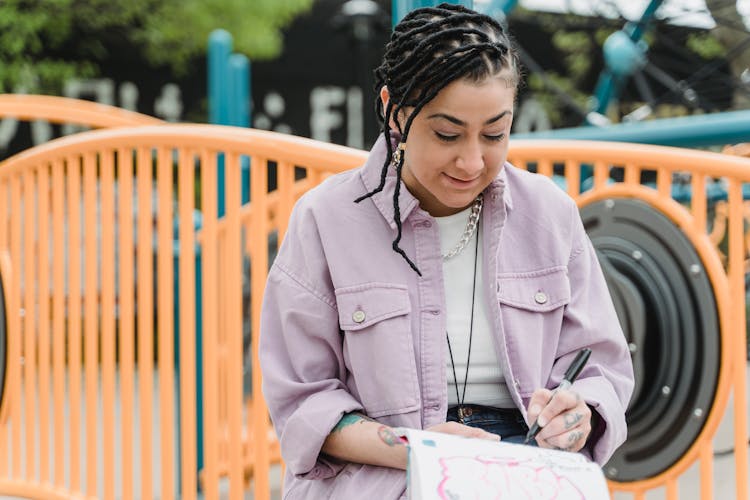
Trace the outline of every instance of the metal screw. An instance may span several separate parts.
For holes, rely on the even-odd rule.
[[[701,267],[697,264],[694,264],[690,266],[690,273],[695,276],[695,275],[699,275],[701,271]]]
[[[662,387],[661,391],[663,396],[667,396],[671,393],[671,389],[670,387],[665,385],[665,386]]]
[[[703,416],[703,411],[701,408],[697,408],[693,410],[693,416],[697,418],[699,418]]]
[[[628,344],[628,347],[631,354],[633,354],[637,352],[638,348],[636,344],[631,342],[631,343]]]
[[[21,317],[25,317],[25,309],[21,308],[19,311],[20,318]]]
[[[631,255],[632,255],[632,258],[637,261],[641,260],[643,256],[642,252],[638,250],[634,250]]]
[[[607,469],[607,475],[611,477],[616,477],[618,473],[618,469],[614,467],[611,467]]]
[[[604,201],[604,204],[605,208],[609,210],[613,209],[615,204],[614,200],[608,199]]]

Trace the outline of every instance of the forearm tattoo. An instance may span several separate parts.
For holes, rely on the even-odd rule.
[[[404,444],[404,441],[398,436],[394,432],[391,428],[384,425],[381,425],[378,429],[378,435],[383,442],[389,446],[392,446]]]
[[[373,421],[372,419],[363,415],[356,413],[349,413],[344,415],[333,429],[332,432],[339,432],[345,428],[353,424],[360,422],[369,421]]]

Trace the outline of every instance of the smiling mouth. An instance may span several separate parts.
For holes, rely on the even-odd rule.
[[[448,174],[444,174],[448,179],[454,183],[461,185],[469,185],[475,182],[479,178],[475,178],[466,180],[454,177]]]

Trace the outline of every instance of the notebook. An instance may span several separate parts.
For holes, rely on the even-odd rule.
[[[608,499],[609,495],[605,479],[600,467],[580,454],[509,443],[497,442],[418,430],[399,428],[396,433],[408,440],[407,494],[409,499],[479,500],[502,499],[525,500],[591,500]]]

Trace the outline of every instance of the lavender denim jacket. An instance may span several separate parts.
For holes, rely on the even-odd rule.
[[[420,278],[390,246],[396,234],[392,204],[396,174],[389,174],[383,191],[356,205],[352,200],[378,186],[386,141],[379,139],[364,166],[329,178],[301,198],[294,209],[285,239],[269,273],[261,316],[260,355],[264,393],[287,467],[284,497],[289,499],[356,498],[399,499],[405,492],[405,472],[387,468],[342,462],[320,453],[323,441],[345,412],[360,411],[387,425],[422,429],[445,421],[447,406],[445,303],[438,227],[405,187],[399,191],[403,233],[401,245],[423,274]],[[625,410],[634,385],[631,360],[595,253],[582,225],[576,204],[548,179],[507,165],[486,189],[482,221],[485,282],[484,299],[488,302],[498,359],[504,360],[506,382],[523,416],[532,392],[539,387],[555,388],[575,353],[585,346],[593,348],[591,359],[573,386],[602,419],[584,451],[602,465],[626,438]],[[547,301],[534,300],[541,291]]]

